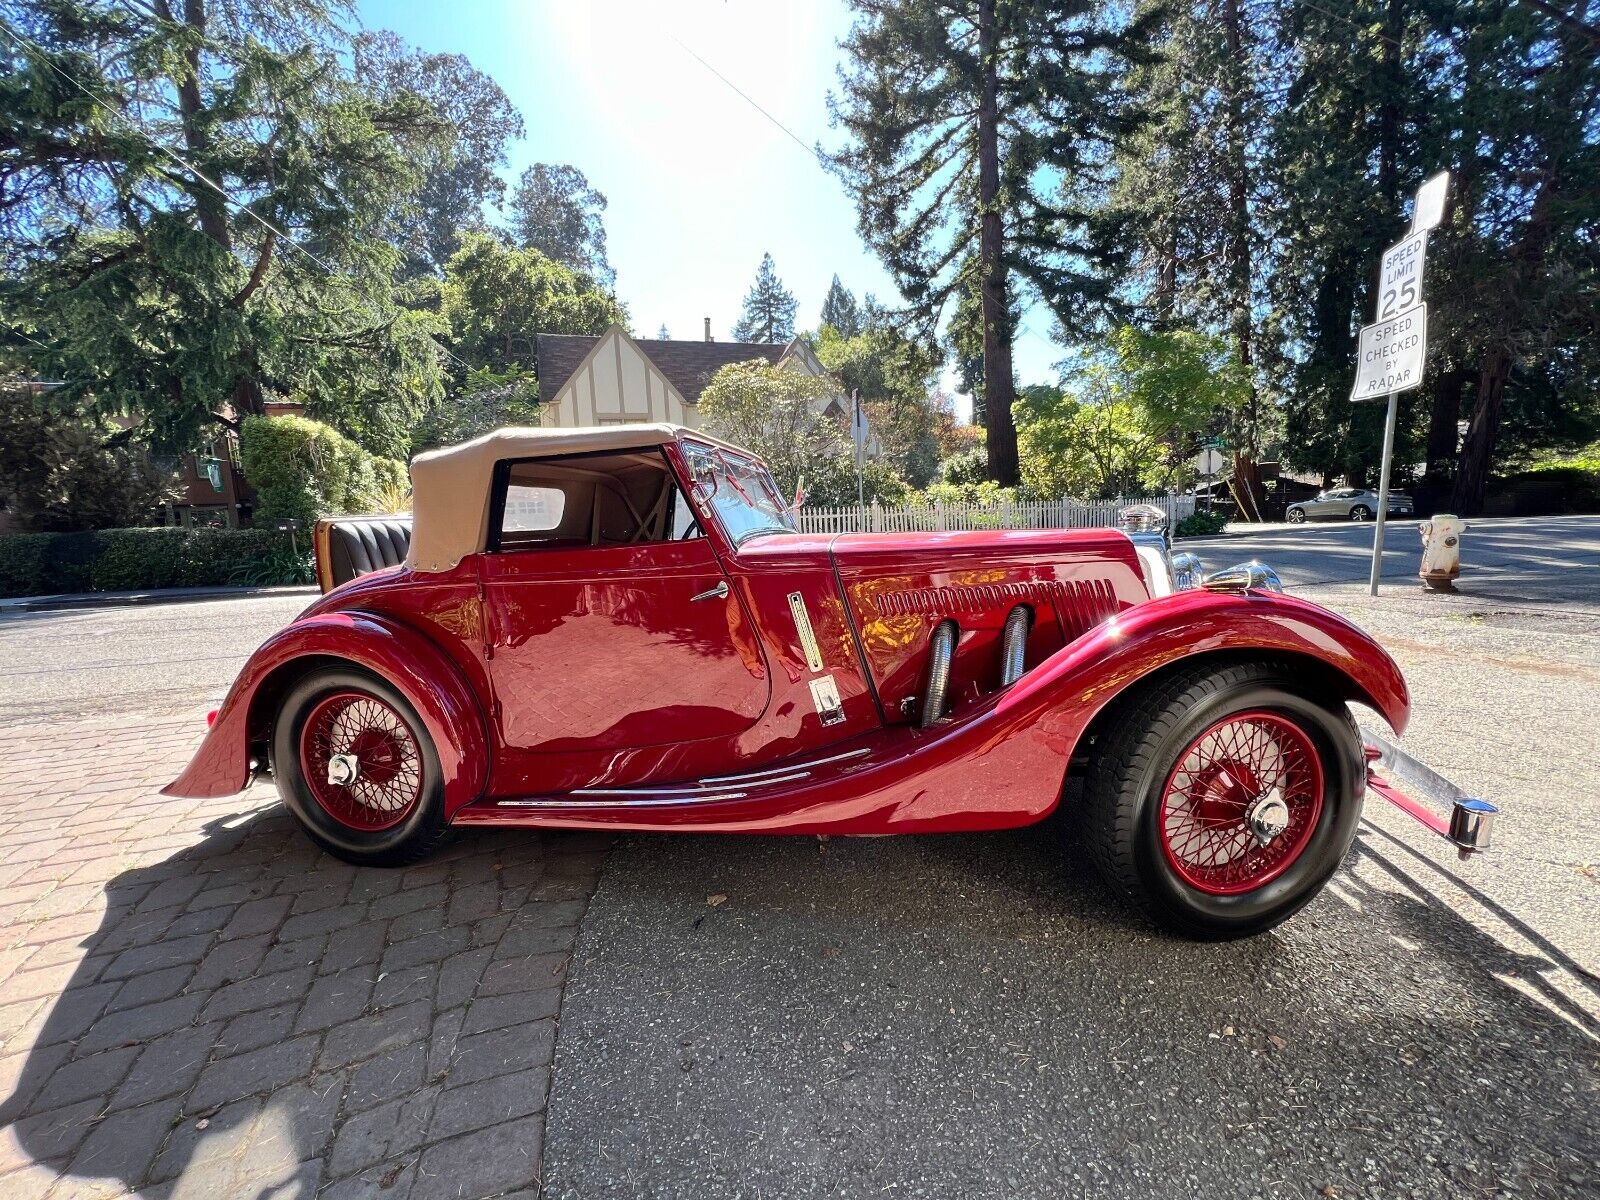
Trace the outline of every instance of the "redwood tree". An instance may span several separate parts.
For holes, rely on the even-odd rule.
[[[1103,187],[1108,148],[1128,127],[1119,81],[1130,57],[1141,54],[1143,22],[1124,20],[1121,7],[1084,0],[853,0],[856,20],[845,41],[840,93],[830,98],[834,121],[849,137],[833,161],[857,205],[860,233],[892,273],[923,332],[932,333],[963,293],[979,296],[989,475],[1004,485],[1018,483],[1012,346],[1016,331],[1008,309],[1013,300],[1044,302],[1070,337],[1083,333],[1116,291],[1116,262],[1091,234],[1093,197]]]

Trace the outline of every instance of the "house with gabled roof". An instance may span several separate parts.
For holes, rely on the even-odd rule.
[[[535,338],[536,370],[543,409],[543,423],[549,427],[572,427],[665,421],[694,428],[701,424],[697,408],[700,394],[722,366],[759,359],[821,378],[831,378],[807,342],[798,337],[786,343],[719,342],[711,340],[709,317],[704,341],[634,339],[621,325],[613,325],[600,336],[540,334]],[[826,401],[826,412],[843,420],[848,410],[848,398],[841,394]]]

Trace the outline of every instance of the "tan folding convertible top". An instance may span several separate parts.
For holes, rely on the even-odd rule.
[[[498,430],[460,445],[427,452],[416,457],[411,464],[413,529],[406,565],[414,570],[432,572],[450,570],[466,557],[484,549],[488,538],[494,469],[497,462],[614,450],[621,451],[659,446],[686,436],[744,454],[748,453],[701,432],[665,422],[614,426],[549,429],[513,427]]]

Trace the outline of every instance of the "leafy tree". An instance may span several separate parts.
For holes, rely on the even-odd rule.
[[[1081,371],[1070,391],[1043,385],[1026,388],[1017,408],[1023,477],[1029,493],[1040,496],[1081,495],[1116,496],[1169,485],[1193,452],[1195,438],[1218,414],[1248,403],[1249,387],[1245,372],[1221,338],[1188,332],[1149,334],[1123,326]]]
[[[569,165],[534,164],[523,172],[510,200],[512,234],[520,247],[538,251],[555,262],[584,274],[609,291],[615,284],[615,273],[608,262],[603,215],[608,203],[605,196],[591,187],[582,172]]]
[[[698,406],[707,431],[757,453],[768,462],[783,495],[792,496],[802,479],[813,504],[854,503],[856,491],[852,444],[840,422],[825,413],[825,404],[836,395],[836,386],[828,380],[756,360],[721,367],[701,394]]]
[[[755,282],[745,298],[741,318],[732,331],[734,339],[741,342],[785,343],[794,337],[794,318],[798,303],[778,278],[771,254],[763,254]]]
[[[862,324],[860,312],[853,294],[842,285],[839,276],[835,273],[823,303],[820,316],[821,324],[831,328],[845,337],[853,337],[862,332]]]
[[[834,162],[857,205],[860,230],[932,333],[949,301],[964,291],[977,294],[990,471],[1004,485],[1018,480],[1017,446],[1011,411],[1015,395],[1011,349],[1015,328],[1008,318],[1012,302],[1038,297],[1068,331],[1079,333],[1112,296],[1115,274],[1102,243],[1090,237],[1091,216],[1084,195],[1099,190],[1106,151],[1126,127],[1118,82],[1131,54],[1138,54],[1142,27],[1122,20],[1118,7],[1077,0],[853,0],[857,18],[845,42],[840,95],[831,100],[833,117],[850,138]]]
[[[108,426],[55,406],[47,397],[34,397],[26,387],[0,385],[0,504],[22,530],[40,532],[117,528],[148,524],[172,491],[171,480],[155,469],[147,455]]]
[[[456,254],[448,261],[441,290],[441,313],[450,326],[453,351],[472,368],[487,368],[494,372],[516,371],[533,363],[535,335],[542,333],[598,335],[615,322],[626,324],[627,314],[621,305],[588,276],[554,261],[536,249],[516,249],[487,234],[467,234]]]
[[[458,247],[461,231],[487,229],[481,210],[485,204],[501,205],[506,188],[495,169],[507,163],[506,145],[523,138],[523,120],[500,86],[461,55],[416,51],[390,31],[362,33],[354,39],[352,59],[355,81],[369,94],[383,101],[413,97],[436,115],[435,125],[407,147],[423,174],[418,188],[398,202],[389,221],[389,235],[406,255],[408,272],[426,271],[437,274]]]
[[[533,372],[514,368],[500,371],[481,368],[470,371],[458,394],[429,410],[413,430],[411,440],[414,452],[459,443],[506,426],[538,426],[540,422],[537,381]]]
[[[1168,6],[1160,0],[1142,0],[1139,10],[1162,54],[1133,68],[1128,82],[1143,121],[1120,142],[1114,160],[1116,174],[1101,231],[1133,264],[1129,299],[1138,304],[1144,319],[1159,328],[1202,327],[1224,334],[1245,373],[1249,399],[1229,415],[1229,444],[1235,448],[1234,474],[1244,512],[1258,513],[1261,493],[1258,461],[1275,425],[1263,402],[1262,349],[1270,314],[1262,302],[1264,281],[1257,267],[1263,233],[1250,202],[1261,187],[1261,128],[1266,122],[1266,101],[1256,81],[1269,76],[1269,48],[1252,31],[1269,24],[1270,4],[1257,3],[1253,19],[1244,0],[1220,0],[1197,7]]]
[[[1457,170],[1454,212],[1444,239],[1443,271],[1429,281],[1430,321],[1440,299],[1471,388],[1470,414],[1450,502],[1454,511],[1474,514],[1481,509],[1507,412],[1538,397],[1548,405],[1570,389],[1587,392],[1592,409],[1594,380],[1600,373],[1600,331],[1595,320],[1600,263],[1595,250],[1600,221],[1600,47],[1591,25],[1553,20],[1547,7],[1462,4],[1449,38],[1439,85],[1440,107],[1448,118],[1421,131],[1431,158],[1451,157]],[[1551,373],[1566,379],[1549,389]]]
[[[109,7],[78,0],[32,0],[16,5],[9,26],[28,42],[4,41],[0,99],[0,231],[8,272],[0,282],[0,339],[10,360],[33,374],[65,379],[64,397],[99,411],[139,414],[142,435],[173,449],[199,445],[208,427],[263,410],[265,393],[296,390],[313,400],[328,374],[307,378],[307,363],[342,354],[340,392],[402,415],[438,391],[435,350],[422,329],[401,319],[388,293],[394,250],[366,236],[418,182],[407,148],[438,128],[438,116],[411,95],[378,100],[354,85],[343,62],[350,42],[317,0],[250,0],[175,8],[166,0]],[[333,275],[282,240],[279,229],[312,249]]]
[[[894,472],[914,487],[924,487],[935,477],[940,457],[939,429],[940,415],[929,399],[941,364],[938,353],[896,329],[880,328],[846,338],[830,324],[824,324],[815,341],[819,361],[842,383],[846,392],[860,395],[873,434]]]

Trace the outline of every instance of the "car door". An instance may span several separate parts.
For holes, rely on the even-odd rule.
[[[605,759],[622,750],[734,735],[752,726],[764,711],[770,694],[767,667],[757,634],[704,535],[645,541],[619,545],[555,543],[486,553],[479,558],[491,652],[489,664],[501,745],[514,752],[591,753]],[[671,538],[671,522],[661,535]]]

